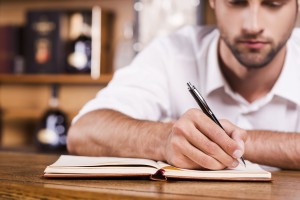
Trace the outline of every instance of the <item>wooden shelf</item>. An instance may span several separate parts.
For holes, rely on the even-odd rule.
[[[21,109],[5,110],[4,109],[2,114],[3,116],[3,120],[7,121],[5,122],[10,121],[24,119],[39,119],[42,115],[44,111],[45,110],[39,109],[24,109],[25,108]]]
[[[27,119],[28,120],[35,120],[40,119],[45,112],[48,107],[43,109],[41,108],[32,109],[28,108],[16,109],[11,109],[3,110],[2,113],[3,120],[6,122],[12,122],[14,121]],[[67,117],[71,119],[76,116],[78,112],[76,111],[66,111]]]
[[[95,80],[90,77],[90,75],[81,75],[59,74],[50,74],[52,75],[44,74],[29,74],[24,75],[4,74],[0,74],[0,84],[6,83],[7,84],[22,84],[20,83],[27,84],[98,84],[105,85],[112,79],[112,75],[110,74],[104,74],[100,76],[100,78]]]

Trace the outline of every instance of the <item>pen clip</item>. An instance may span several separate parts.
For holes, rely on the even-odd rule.
[[[188,85],[188,89],[191,94],[204,113],[209,117],[224,130],[224,129],[213,113],[204,99],[197,89],[189,82],[186,84]]]

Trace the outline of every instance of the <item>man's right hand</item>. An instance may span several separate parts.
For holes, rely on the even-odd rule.
[[[185,113],[174,123],[171,131],[168,137],[164,152],[166,161],[171,164],[180,168],[195,169],[203,168],[207,169],[216,170],[223,169],[227,167],[231,168],[236,167],[239,163],[237,159],[243,155],[244,151],[244,145],[247,136],[246,131],[234,125],[226,120],[220,120],[220,122],[225,130],[225,131],[216,124],[199,109],[190,109]]]

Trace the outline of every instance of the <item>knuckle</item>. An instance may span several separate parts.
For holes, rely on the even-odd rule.
[[[196,119],[200,118],[204,115],[203,112],[196,108],[193,108],[189,109],[186,113],[187,116],[192,119]]]
[[[173,126],[173,132],[176,134],[182,134],[184,132],[185,128],[184,123],[183,123],[180,121],[176,122]]]
[[[222,155],[224,156],[220,157],[219,162],[226,166],[231,167],[232,167],[234,161],[236,160],[233,158],[229,155]]]
[[[229,153],[230,153],[237,149],[238,148],[238,144],[234,142],[227,142],[225,151]]]
[[[233,158],[229,156],[228,159],[227,159],[223,162],[225,166],[226,165],[228,167],[232,167],[233,163],[234,163],[235,159],[233,159]]]
[[[204,144],[205,151],[210,155],[214,155],[217,154],[217,153],[219,149],[216,144],[215,144],[210,141],[206,141]]]
[[[231,126],[231,122],[229,120],[225,119],[224,119],[219,120],[223,122],[222,123],[226,124],[230,124]]]
[[[226,166],[220,163],[212,158],[208,156],[206,156],[202,158],[200,165],[204,168],[212,170],[220,170],[225,168]]]
[[[169,162],[170,164],[177,167],[181,167],[184,168],[185,161],[184,163],[183,159],[179,156],[175,156],[171,158]]]
[[[240,133],[242,137],[242,138],[245,142],[247,138],[248,137],[247,132],[246,130],[240,129]]]
[[[191,133],[190,132],[188,127],[188,123],[183,120],[181,120],[179,121],[173,125],[172,132],[173,130],[174,135],[178,136],[182,136],[186,138],[190,136]]]
[[[202,167],[207,168],[209,167],[211,160],[208,156],[204,156],[201,160],[201,162],[199,163]]]
[[[187,113],[191,114],[195,114],[195,113],[199,112],[199,110],[195,108],[192,108],[188,110]]]
[[[219,169],[223,169],[227,166],[231,166],[234,160],[231,156],[224,153],[218,145],[214,143],[208,143],[206,147],[207,153],[206,152],[207,156],[202,159],[203,165],[203,167],[205,167],[209,169],[213,169],[215,170]],[[231,148],[231,144],[229,145],[232,150],[234,148]],[[225,151],[226,152],[227,148]]]
[[[217,163],[210,167],[211,170],[221,170],[226,168],[226,166],[217,162]]]
[[[172,149],[176,150],[180,149],[180,145],[181,147],[180,142],[180,141],[177,137],[173,137],[170,141],[170,145]]]

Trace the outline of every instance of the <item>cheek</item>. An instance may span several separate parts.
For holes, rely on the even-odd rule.
[[[292,8],[291,10],[290,8],[290,13],[281,14],[276,16],[277,15],[269,15],[266,17],[265,18],[265,32],[269,35],[276,37],[279,39],[287,39],[290,35],[292,31],[295,26],[296,16],[296,10],[293,14],[293,12],[291,12]]]
[[[223,26],[228,27],[228,29],[240,26],[242,22],[242,18],[243,12],[234,10],[219,9],[221,10],[216,10],[216,19],[218,23],[219,24]]]
[[[220,14],[216,15],[217,25],[220,31],[221,35],[221,37],[226,39],[228,41],[233,41],[236,36],[240,35],[241,25],[242,21],[241,18],[236,15],[232,12],[229,12],[225,13],[218,13]],[[224,17],[225,16],[227,17]]]

